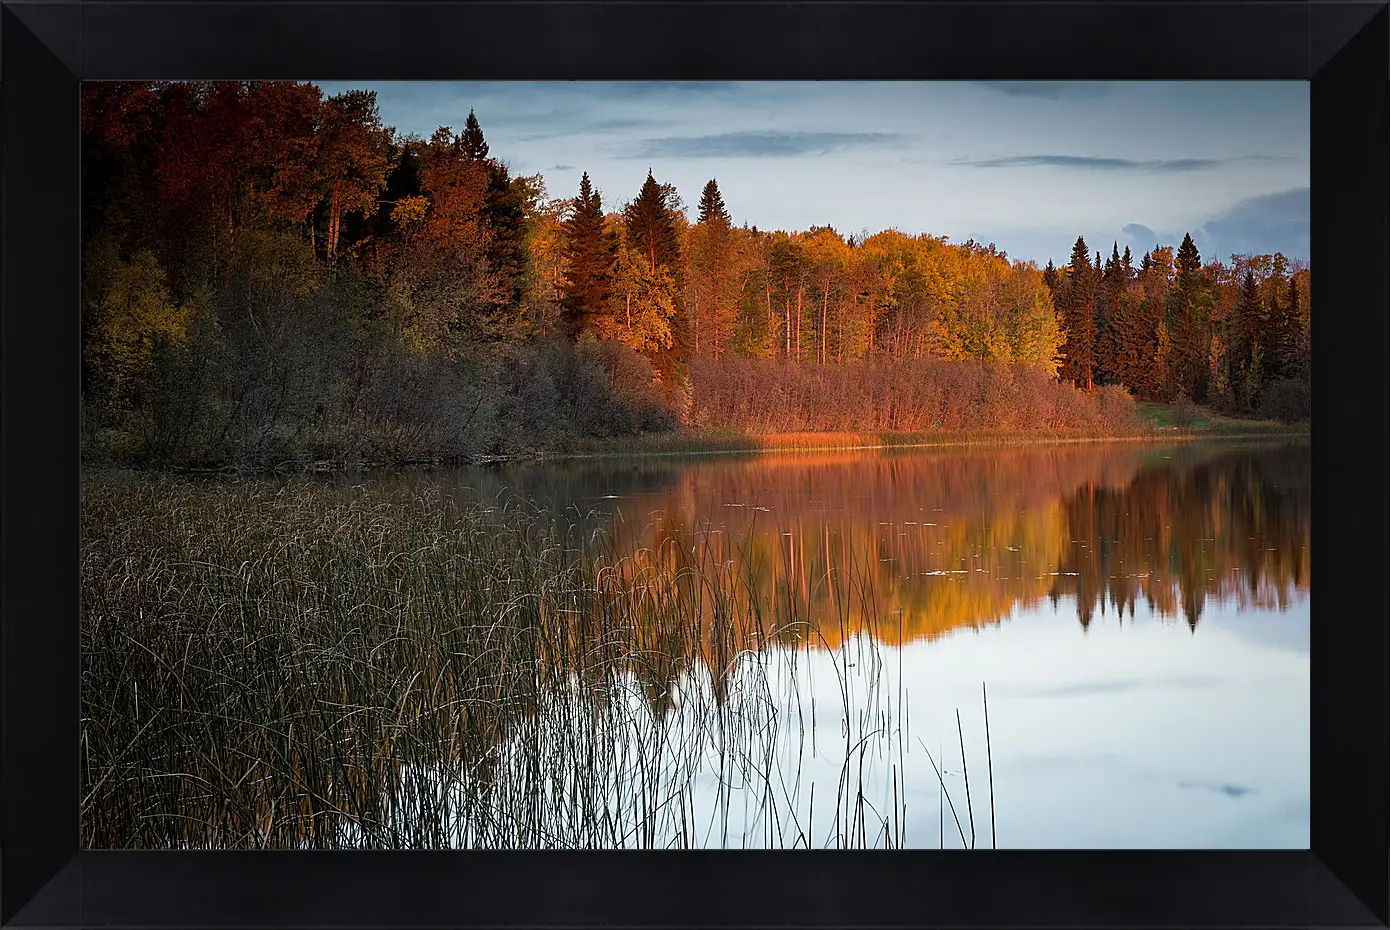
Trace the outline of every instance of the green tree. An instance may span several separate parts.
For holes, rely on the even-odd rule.
[[[657,183],[650,170],[637,196],[624,210],[625,231],[628,244],[646,255],[649,265],[655,268],[673,268],[679,263],[679,246],[677,236],[677,227],[670,202],[670,191]]]
[[[484,137],[478,120],[472,107],[467,117],[465,128],[461,136],[461,146],[464,156],[471,159],[482,160],[488,157],[489,147]]]
[[[1063,352],[1065,359],[1059,374],[1063,379],[1072,381],[1078,388],[1090,390],[1094,379],[1096,322],[1095,313],[1097,284],[1096,271],[1092,265],[1084,238],[1079,236],[1075,244],[1061,289],[1063,294],[1061,313],[1065,334]]]
[[[1173,347],[1171,369],[1176,388],[1199,403],[1207,398],[1209,366],[1207,360],[1211,335],[1211,295],[1206,290],[1202,272],[1200,255],[1190,235],[1186,233],[1177,253],[1178,276],[1170,295],[1168,315],[1168,327]]]
[[[562,316],[563,325],[572,338],[577,338],[583,332],[595,330],[600,319],[612,311],[614,273],[619,245],[617,238],[607,226],[602,208],[602,199],[586,172],[581,177],[578,195],[572,200],[564,224],[564,280],[561,288]]]

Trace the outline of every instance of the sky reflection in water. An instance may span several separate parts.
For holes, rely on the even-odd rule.
[[[759,834],[782,831],[784,844],[811,825],[812,846],[825,845],[835,833],[838,784],[849,777],[877,811],[903,801],[907,845],[960,847],[973,815],[977,847],[992,844],[981,682],[988,684],[997,843],[1003,848],[1110,847],[1307,848],[1309,833],[1309,452],[1308,445],[1102,446],[595,462],[455,473],[448,479],[476,494],[524,496],[604,525],[633,573],[649,562],[702,564],[695,553],[749,563],[748,589],[776,616],[792,605],[813,624],[815,643],[771,685],[772,700],[796,693],[803,706],[778,708],[780,801],[769,806],[767,786],[730,787],[711,770],[695,777],[687,803],[710,817],[703,844],[760,846]],[[670,685],[653,706],[679,727],[683,690],[710,688],[713,677],[697,655],[673,663]],[[853,774],[843,768],[849,745],[881,729]],[[973,799],[967,812],[956,721],[959,709]],[[957,816],[945,807],[931,759],[942,765]],[[848,725],[841,716],[842,686],[861,717]],[[738,689],[737,664],[722,685]]]

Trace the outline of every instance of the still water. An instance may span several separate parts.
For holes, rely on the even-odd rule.
[[[681,834],[707,846],[831,845],[849,829],[884,830],[909,847],[1307,848],[1309,839],[1310,452],[1307,442],[1221,444],[1112,444],[594,460],[395,477],[498,499],[513,495],[600,526],[634,572],[645,562],[748,565],[748,592],[770,615],[793,614],[807,621],[805,640],[774,641],[750,628],[747,658],[761,651],[758,724],[780,733],[752,777],[724,759],[705,765],[681,788]],[[675,668],[667,685],[646,693],[668,740],[703,692],[737,693],[742,663],[709,670],[697,661]],[[768,652],[797,653],[796,662],[767,661]]]

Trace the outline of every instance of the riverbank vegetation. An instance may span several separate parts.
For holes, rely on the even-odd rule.
[[[652,560],[623,557],[596,541],[585,521],[557,524],[523,502],[463,503],[439,492],[341,486],[326,482],[211,482],[125,474],[88,482],[83,491],[82,841],[86,848],[606,848],[902,846],[906,839],[904,754],[910,752],[896,692],[879,688],[885,665],[874,638],[827,644],[792,604],[776,604],[746,587],[746,563],[719,563],[671,543]],[[817,707],[806,677],[807,649],[834,650],[840,707]],[[818,759],[839,760],[840,776],[815,788],[802,774],[802,715],[808,730],[826,713],[815,742]]]
[[[789,232],[735,224],[713,178],[689,213],[680,193],[651,174],[631,198],[595,190],[586,173],[573,192],[552,192],[541,175],[517,176],[489,145],[474,114],[423,139],[384,126],[372,92],[329,95],[304,82],[93,82],[83,86],[83,449],[88,461],[188,467],[450,460],[550,452],[686,429],[737,434],[855,430],[1127,435],[1145,427],[1128,399],[1205,405],[1224,416],[1300,421],[1309,417],[1309,269],[1277,254],[1203,263],[1193,246],[1095,258],[1081,238],[1062,267],[1013,260],[998,247],[894,230],[847,235],[827,226]]]

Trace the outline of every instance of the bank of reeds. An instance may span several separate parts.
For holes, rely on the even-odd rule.
[[[895,846],[904,843],[906,721],[873,636],[846,637],[832,656],[840,707],[817,706],[804,656],[813,632],[791,591],[753,596],[738,558],[718,563],[695,538],[674,540],[659,551],[618,555],[583,515],[563,524],[512,501],[462,502],[436,490],[410,491],[317,482],[204,481],[106,474],[84,482],[82,511],[83,769],[82,842],[88,848],[638,848],[701,846]],[[834,745],[818,751],[844,760],[835,785],[802,785],[802,736],[818,717],[840,720]],[[872,596],[852,579],[837,588],[841,600]]]
[[[688,420],[692,426],[747,431],[761,434],[799,432],[926,432],[1106,436],[1131,435],[1146,431],[1133,399],[1124,388],[1112,386],[1082,392],[1033,367],[935,359],[922,359],[815,366],[768,360],[728,358],[716,362],[698,359],[689,362],[693,401]]]

